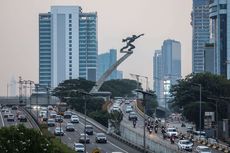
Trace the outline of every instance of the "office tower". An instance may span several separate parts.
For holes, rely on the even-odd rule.
[[[214,64],[215,59],[214,50],[214,43],[207,43],[205,44],[204,53],[204,70],[205,72],[209,72],[213,74],[215,74],[214,67],[215,67]]]
[[[191,23],[192,27],[192,72],[197,73],[203,72],[204,70],[204,51],[205,43],[208,43],[209,41],[209,0],[193,0],[193,9],[191,15],[191,19],[192,19]]]
[[[98,79],[103,75],[105,71],[111,67],[117,60],[117,53],[116,49],[109,49],[111,50],[107,53],[100,54],[98,57],[98,71],[97,78],[98,76],[97,80]],[[114,70],[110,76],[109,76],[107,80],[118,79],[120,79],[121,76],[118,77],[118,71],[116,70]],[[119,75],[121,75],[120,73]]]
[[[157,97],[159,106],[161,106],[165,108],[168,108],[167,100],[168,101],[170,97],[170,96],[169,92],[171,87],[171,85],[176,84],[176,80],[180,79],[181,77],[181,46],[180,42],[174,40],[168,39],[163,42],[162,49],[160,50],[155,51],[155,53],[153,59],[153,71],[154,89],[156,92]]]
[[[158,102],[160,104],[158,105],[163,107],[164,104],[162,103],[163,93],[162,79],[162,54],[161,50],[156,50],[154,54],[153,61],[153,78],[154,82],[153,84],[153,88],[157,96]]]
[[[211,25],[211,34],[210,32],[212,42],[214,43],[214,57],[215,55],[214,70],[215,74],[226,76],[227,79],[230,79],[230,29],[230,1],[228,0],[211,0],[209,5],[210,11],[209,9],[210,14],[209,16],[211,20],[210,19]]]
[[[117,70],[117,79],[123,79],[123,71]]]
[[[47,86],[56,87],[61,82],[68,79],[84,78],[88,80],[96,81],[97,50],[97,13],[82,13],[80,6],[51,6],[51,12],[39,14],[39,84]]]
[[[181,46],[180,42],[174,40],[168,39],[163,42],[162,51],[162,63],[163,69],[162,73],[164,78],[170,80],[171,80],[171,84],[175,84],[177,79],[180,78],[181,78]]]

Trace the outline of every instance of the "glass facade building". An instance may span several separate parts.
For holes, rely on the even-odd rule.
[[[193,0],[193,9],[191,15],[191,19],[192,19],[191,23],[192,27],[192,71],[195,73],[199,73],[204,71],[204,51],[205,43],[208,43],[209,41],[209,0]]]
[[[115,49],[109,49],[111,50],[107,53],[100,54],[98,57],[98,68],[97,79],[98,79],[103,75],[106,70],[110,68],[110,66],[112,66],[115,62],[116,64],[117,58],[117,50]],[[120,73],[116,70],[114,70],[110,76],[109,76],[107,80],[118,79],[122,79],[122,74]]]
[[[75,79],[80,77],[89,80],[96,81],[97,49],[97,13],[82,13],[82,9],[78,6],[51,6],[51,13],[45,13],[39,14],[39,84],[44,85],[51,85],[51,87],[56,87],[61,82],[65,80],[71,79]]]
[[[211,31],[210,35],[212,40],[214,44],[214,73],[217,74],[225,76],[228,79],[230,79],[230,29],[230,1],[228,0],[212,0],[211,2],[210,0],[209,10],[210,14],[209,15],[211,23]]]

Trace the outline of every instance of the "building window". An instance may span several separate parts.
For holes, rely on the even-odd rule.
[[[69,28],[69,31],[72,31],[72,28]]]
[[[72,48],[69,48],[69,51],[72,51]]]
[[[72,20],[69,20],[69,23],[72,23]]]
[[[70,60],[69,63],[72,63],[72,60]]]
[[[72,47],[72,44],[69,44],[69,47]]]
[[[70,75],[69,79],[71,80],[72,78]]]
[[[72,72],[70,72],[69,75],[72,75]]]
[[[72,55],[72,52],[69,52],[69,55]]]
[[[72,67],[72,64],[70,64],[69,67]]]
[[[69,43],[72,43],[72,40],[69,40]]]
[[[72,17],[72,14],[69,14],[69,19],[73,18]]]
[[[69,56],[69,59],[72,59],[72,56]]]
[[[72,32],[69,32],[69,35],[72,35]]]
[[[72,27],[72,24],[69,24],[69,27]]]

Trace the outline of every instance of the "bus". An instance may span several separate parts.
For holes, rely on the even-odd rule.
[[[56,109],[57,107],[57,114],[60,115],[64,115],[64,112],[67,111],[68,107],[67,103],[63,102],[60,102],[58,103]]]

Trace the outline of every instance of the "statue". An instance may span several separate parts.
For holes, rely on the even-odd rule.
[[[133,51],[132,51],[135,47],[132,43],[138,38],[144,35],[145,34],[141,34],[137,36],[135,35],[134,35],[131,37],[127,37],[127,38],[122,40],[122,42],[127,42],[126,46],[121,49],[120,52],[123,53],[133,53]],[[126,48],[130,48],[126,51],[124,51],[124,49],[128,49]]]

